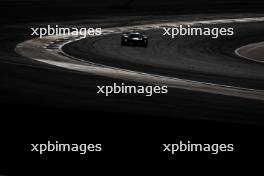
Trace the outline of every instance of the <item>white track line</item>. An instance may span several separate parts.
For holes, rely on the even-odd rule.
[[[112,67],[91,62],[83,61],[82,59],[71,56],[62,51],[62,47],[67,44],[82,39],[80,38],[74,38],[62,36],[46,36],[48,37],[34,39],[23,42],[16,46],[15,51],[23,56],[42,62],[52,65],[91,74],[114,78],[156,85],[168,85],[169,87],[203,92],[244,98],[264,101],[264,90],[260,90],[216,84],[182,79],[154,74],[152,74],[124,69],[116,67]],[[212,20],[181,22],[155,24],[121,27],[109,28],[104,30],[104,35],[107,35],[115,33],[120,33],[131,30],[143,30],[158,29],[164,26],[190,25],[211,24],[234,23],[255,22],[264,21],[264,17],[258,17],[254,18],[226,19]],[[45,47],[56,40],[69,38],[62,43],[61,42],[59,48],[48,49]]]
[[[249,55],[248,51],[251,51],[257,48],[258,47],[264,47],[264,42],[260,42],[256,43],[252,43],[241,47],[236,49],[235,52],[235,54],[242,58],[246,59],[260,63],[264,63],[264,59],[262,60],[254,58],[249,56],[250,54]],[[244,53],[245,52],[247,53]]]

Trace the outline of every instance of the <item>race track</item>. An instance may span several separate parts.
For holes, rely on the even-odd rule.
[[[135,84],[144,84],[167,85],[170,87],[168,95],[163,98],[159,97],[153,102],[153,98],[149,99],[134,99],[133,105],[129,104],[131,97],[122,97],[117,104],[121,103],[125,112],[129,112],[129,109],[138,109],[138,112],[161,114],[175,117],[177,113],[184,114],[185,110],[191,108],[198,118],[203,118],[208,119],[213,114],[218,114],[212,119],[232,121],[246,121],[257,122],[262,121],[264,94],[264,66],[260,63],[245,59],[235,54],[236,49],[247,44],[251,43],[264,41],[263,31],[264,27],[263,17],[257,18],[240,18],[212,19],[204,21],[186,21],[194,25],[202,25],[205,27],[234,27],[235,35],[231,37],[221,37],[217,39],[213,39],[209,37],[198,37],[184,36],[173,39],[161,35],[163,32],[160,28],[163,24],[150,23],[145,25],[108,27],[105,35],[98,37],[91,37],[84,39],[69,37],[53,36],[40,39],[33,39],[24,41],[16,46],[15,51],[26,58],[32,59],[28,62],[37,61],[40,63],[39,67],[53,69],[63,74],[68,74],[82,77],[82,80],[89,79],[94,76],[99,76],[107,83],[114,78],[117,81],[128,81]],[[131,47],[120,47],[120,33],[136,28],[145,32],[149,37],[149,48]],[[96,101],[95,106],[108,106],[109,102],[117,102],[118,96],[107,99],[102,97],[103,101]],[[79,85],[78,82],[74,82],[72,86],[66,91],[73,92],[78,91],[78,88],[83,87],[83,84]],[[84,106],[94,104],[87,99],[82,98],[80,103]],[[151,107],[139,108],[140,104],[150,104],[156,104]],[[251,114],[251,119],[246,118],[243,114]],[[81,93],[77,97],[91,97]],[[194,118],[194,116],[188,114],[183,116]],[[169,24],[178,24],[181,22],[176,21]],[[70,81],[62,84],[71,85]],[[174,102],[176,96],[179,102]],[[204,105],[197,103],[203,101]],[[156,106],[161,106],[153,111]],[[164,114],[169,109],[170,113]],[[96,84],[88,87],[96,87]],[[197,115],[198,110],[201,115]],[[115,103],[111,105],[115,107]],[[163,102],[162,106],[159,105]]]
[[[138,47],[124,47],[120,46],[120,34],[116,34],[82,40],[68,44],[63,49],[67,54],[84,60],[111,66],[144,72],[169,76],[191,80],[248,88],[257,89],[264,89],[264,74],[263,65],[255,62],[251,62],[237,56],[234,51],[239,47],[244,45],[249,41],[264,41],[264,22],[257,23],[228,24],[223,26],[234,27],[236,31],[234,37],[221,37],[218,39],[213,39],[209,37],[186,36],[178,37],[173,39],[162,35],[164,31],[159,29],[145,32],[150,38],[150,44],[147,49]],[[222,27],[223,24],[210,26],[206,25],[203,27]]]

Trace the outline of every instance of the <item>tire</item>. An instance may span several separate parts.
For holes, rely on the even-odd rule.
[[[144,43],[143,41],[143,46],[146,48],[148,45],[148,41],[147,39]]]
[[[121,46],[126,46],[126,43],[123,41],[121,41]]]

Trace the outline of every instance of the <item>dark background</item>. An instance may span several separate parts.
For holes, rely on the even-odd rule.
[[[138,104],[133,99],[145,100],[145,97],[121,97],[130,101],[134,106],[131,111],[122,107],[122,101],[116,103],[117,107],[107,107],[110,109],[101,109],[99,105],[108,101],[101,97],[95,99],[92,103],[84,106],[79,104],[74,97],[64,94],[65,102],[55,100],[53,96],[39,96],[33,92],[30,97],[24,93],[26,89],[22,91],[14,91],[1,84],[1,132],[1,151],[0,156],[1,164],[0,168],[3,174],[18,173],[31,173],[37,175],[41,173],[50,172],[55,169],[58,173],[71,171],[75,173],[82,172],[89,173],[90,169],[95,169],[98,173],[108,170],[114,172],[126,169],[126,173],[136,170],[141,167],[152,171],[166,163],[168,168],[174,170],[178,166],[200,165],[209,167],[216,165],[226,169],[230,167],[238,170],[253,163],[256,168],[262,163],[257,162],[257,158],[263,158],[263,125],[244,122],[233,122],[232,120],[236,115],[248,117],[251,113],[244,109],[237,114],[231,110],[222,109],[220,105],[237,101],[243,104],[243,100],[238,99],[232,100],[227,97],[218,97],[180,90],[174,100],[179,106],[179,114],[175,114],[173,118],[169,116],[170,111],[155,114],[151,110],[159,109],[159,99],[153,98],[147,101],[156,103],[156,108],[152,103]],[[94,16],[109,15],[117,16],[122,15],[153,15],[207,13],[263,13],[264,2],[258,1],[227,0],[209,1],[203,0],[197,1],[185,0],[184,2],[171,0],[155,1],[146,0],[133,2],[129,5],[123,1],[84,1],[79,0],[69,1],[62,0],[52,1],[0,1],[1,24],[18,24],[28,22],[50,21],[76,19]],[[47,143],[48,140],[53,141],[57,140],[66,143],[103,143],[103,153],[94,153],[87,156],[81,156],[77,154],[48,154],[44,156],[29,152],[31,143]],[[198,143],[235,143],[235,152],[212,155],[205,153],[182,153],[176,156],[172,156],[161,152],[163,143],[174,143],[179,140],[190,141]],[[11,53],[16,42],[24,41],[28,36],[18,35],[15,30],[10,32],[15,33],[8,43],[8,36],[1,41],[1,49]],[[10,77],[24,68],[0,64],[2,80]],[[56,86],[56,80],[60,79],[60,72],[29,69],[30,75],[41,74],[46,74],[54,78],[49,81]],[[98,84],[106,79],[92,76],[89,81]],[[220,99],[221,103],[211,104],[211,98]],[[227,121],[210,120],[211,117],[215,119],[219,116]],[[67,79],[79,80],[79,77],[72,76]],[[17,76],[14,80],[22,80],[27,78]],[[254,106],[254,101],[245,102]],[[96,92],[95,88],[91,88],[89,92]],[[191,102],[194,104],[190,108],[187,104]],[[200,96],[207,99],[197,100]],[[234,163],[239,163],[239,167],[235,167]],[[192,117],[198,116],[199,121]],[[0,33],[3,37],[6,31]],[[184,99],[185,103],[178,101]],[[141,107],[138,111],[135,107]],[[194,98],[184,98],[189,96]],[[161,98],[162,102],[167,102]],[[89,96],[88,92],[85,97]]]
[[[212,0],[214,1],[206,0],[186,0],[182,1],[178,0],[162,0],[164,1],[156,0],[125,0],[127,1],[119,0],[110,0],[112,1],[100,0],[95,1],[87,0],[38,0],[34,1],[14,0],[5,0],[1,2],[0,11],[2,17],[4,22],[10,22],[15,20],[19,22],[38,20],[36,21],[51,19],[60,19],[64,18],[71,19],[81,18],[85,16],[97,16],[101,14],[106,15],[106,14],[113,15],[159,15],[178,14],[197,13],[234,13],[255,12],[253,13],[263,12],[264,2],[260,0],[254,0],[250,1],[244,0]]]

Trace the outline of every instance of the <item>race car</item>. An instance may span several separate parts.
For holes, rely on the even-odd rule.
[[[147,47],[148,45],[148,38],[147,36],[142,34],[138,32],[130,32],[132,33],[127,33],[122,35],[121,40],[121,46],[129,46],[127,45],[134,46],[140,46]]]

